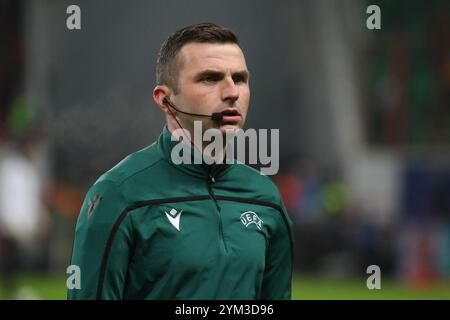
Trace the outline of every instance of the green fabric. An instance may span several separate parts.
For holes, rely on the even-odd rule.
[[[278,191],[272,180],[244,164],[227,164],[215,166],[179,164],[171,163],[170,152],[176,141],[171,141],[171,135],[166,126],[159,139],[150,146],[130,155],[98,179],[88,192],[77,221],[71,264],[79,266],[81,271],[81,288],[68,290],[68,299],[291,299],[292,255],[291,231],[292,225]],[[179,231],[169,220],[168,213],[179,212]],[[240,215],[251,210],[241,219]]]

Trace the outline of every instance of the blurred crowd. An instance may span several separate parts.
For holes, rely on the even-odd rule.
[[[402,195],[404,202],[400,207],[400,212],[383,224],[375,217],[368,215],[352,196],[350,188],[342,177],[334,170],[320,169],[308,161],[296,159],[274,178],[278,186],[295,226],[295,265],[298,272],[336,277],[344,277],[361,276],[366,272],[366,268],[371,265],[378,265],[385,276],[399,279],[412,286],[430,286],[450,278],[450,168],[445,172],[422,172],[423,177],[435,177],[434,186],[413,178],[415,170],[405,171]],[[422,194],[423,190],[428,191],[428,195]]]
[[[81,204],[83,191],[74,191],[63,183],[59,183],[55,175],[50,174],[47,153],[49,142],[49,137],[39,115],[35,111],[25,95],[25,48],[23,28],[23,1],[0,1],[0,37],[1,41],[0,52],[0,287],[4,298],[38,298],[30,287],[20,287],[17,278],[26,273],[41,272],[63,272],[63,264],[67,263],[70,250],[74,219]]]

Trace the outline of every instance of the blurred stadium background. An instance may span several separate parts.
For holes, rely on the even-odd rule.
[[[154,81],[154,66],[159,45],[174,30],[191,23],[211,21],[234,29],[240,37],[251,73],[252,102],[246,127],[280,129],[280,171],[274,178],[280,189],[295,225],[295,262],[294,299],[450,299],[450,2],[437,0],[385,1],[330,0],[192,1],[187,5],[177,1],[0,0],[0,297],[6,299],[66,299],[65,270],[69,263],[75,221],[85,193],[98,176],[129,153],[150,144],[159,134],[165,119],[150,99]],[[71,31],[66,28],[66,7],[75,3],[81,7],[81,30]],[[375,3],[381,7],[381,30],[367,30],[366,7]],[[370,264],[381,267],[381,290],[368,290],[366,269]]]

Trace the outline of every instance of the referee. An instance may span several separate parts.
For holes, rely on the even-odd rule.
[[[81,287],[68,290],[68,299],[291,299],[292,258],[291,223],[277,188],[270,179],[244,164],[175,164],[171,156],[172,149],[178,142],[172,139],[173,131],[182,128],[193,135],[194,121],[201,121],[203,130],[214,128],[224,133],[241,128],[245,121],[250,97],[248,69],[236,35],[230,30],[211,23],[202,23],[183,28],[170,36],[161,47],[157,63],[157,84],[153,92],[154,100],[166,115],[167,123],[157,141],[145,148],[129,155],[97,180],[86,196],[77,221],[71,264],[80,267]],[[191,139],[192,149],[204,150],[204,145],[194,145]]]

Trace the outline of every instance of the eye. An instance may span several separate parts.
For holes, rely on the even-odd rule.
[[[208,74],[204,75],[201,79],[201,81],[206,82],[216,82],[220,80],[220,76],[215,74]]]
[[[233,77],[233,81],[236,83],[245,83],[247,82],[247,78],[245,76],[241,75],[236,75],[234,76]]]

